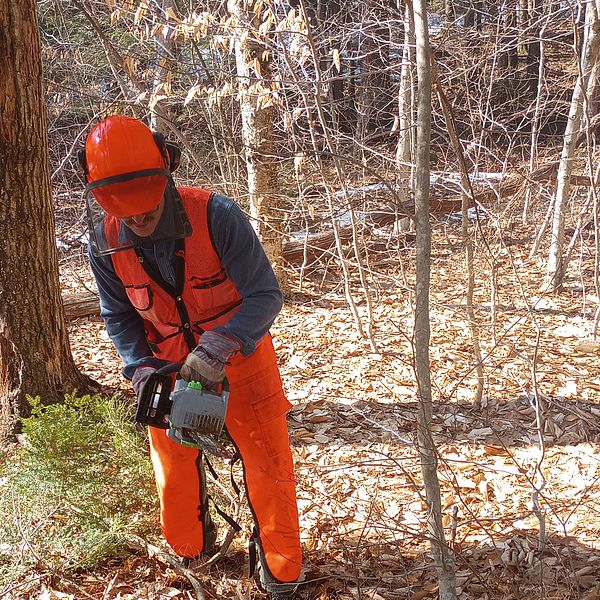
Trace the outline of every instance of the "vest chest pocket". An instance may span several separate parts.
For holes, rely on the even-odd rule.
[[[149,284],[143,284],[145,285],[125,286],[126,293],[131,303],[136,310],[141,312],[150,310],[153,306],[153,293]]]
[[[215,309],[227,307],[238,302],[240,298],[233,283],[227,276],[223,269],[211,277],[203,278],[194,276],[190,278],[190,284],[194,298],[201,313]]]
[[[181,332],[181,319],[178,314],[174,300],[157,288],[153,289],[152,284],[140,284],[136,285],[126,285],[125,290],[129,300],[134,308],[145,322],[148,342],[161,343],[164,339],[172,337]],[[148,328],[151,323],[153,328]]]

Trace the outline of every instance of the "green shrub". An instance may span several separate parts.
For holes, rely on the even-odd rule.
[[[0,582],[6,582],[35,565],[44,565],[68,571],[80,567],[91,567],[105,557],[118,554],[124,550],[126,534],[134,534],[145,537],[157,533],[158,510],[153,476],[144,434],[136,428],[131,409],[115,398],[69,395],[63,404],[43,405],[38,397],[31,400],[32,416],[22,420],[25,445],[10,449],[0,464]]]

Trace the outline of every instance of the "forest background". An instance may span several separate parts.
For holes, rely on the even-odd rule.
[[[119,360],[104,333],[87,264],[83,180],[75,156],[92,124],[111,113],[140,117],[182,147],[184,160],[175,177],[179,185],[200,185],[235,198],[253,220],[286,293],[286,305],[273,330],[285,386],[291,401],[290,434],[296,460],[303,541],[309,565],[320,571],[306,598],[600,598],[598,432],[600,373],[596,338],[600,309],[596,131],[599,123],[598,55],[599,6],[595,3],[541,1],[422,4],[320,1],[206,3],[180,0],[140,1],[43,0],[37,3],[42,49],[56,237],[61,287],[72,353],[79,372],[99,382],[101,395],[68,396],[66,402],[44,408],[45,396],[22,409],[24,433],[3,452],[0,555],[1,597],[91,598],[261,597],[245,573],[244,536],[235,539],[224,559],[191,576],[172,562],[156,530],[156,507],[142,433],[131,424],[129,384],[121,378]],[[429,307],[431,404],[419,365],[419,284],[424,282],[423,255],[431,270]],[[411,221],[424,192],[431,217],[431,262]],[[433,504],[442,529],[436,532],[422,426],[434,445],[440,498]],[[220,481],[217,496],[250,528],[241,498]],[[420,110],[425,73],[431,79],[430,114]],[[423,182],[423,150],[427,164],[427,186]],[[215,467],[227,480],[227,464]]]

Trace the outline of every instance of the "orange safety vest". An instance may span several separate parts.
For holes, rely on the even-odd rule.
[[[294,473],[285,416],[291,405],[284,394],[271,338],[267,333],[250,356],[235,355],[226,369],[231,389],[226,420],[226,427],[242,458],[247,493],[268,570],[275,580],[287,582],[296,580],[300,575],[302,559],[300,544]],[[175,268],[183,282],[181,290],[166,289],[159,282],[161,278],[150,271],[134,248],[111,254],[115,272],[123,284],[131,304],[143,318],[147,340],[155,356],[169,362],[182,362],[197,343],[202,332],[226,323],[239,308],[243,300],[235,285],[228,277],[212,244],[208,222],[208,209],[211,193],[197,188],[178,188],[184,208],[192,225],[192,235],[180,243]],[[149,427],[150,448],[161,505],[161,526],[167,542],[181,556],[196,557],[204,548],[204,531],[207,512],[206,492],[198,449],[181,446],[166,436],[165,430]],[[118,239],[120,221],[110,216],[105,219],[105,234],[110,244]]]
[[[130,302],[143,318],[148,342],[155,356],[173,362],[182,362],[189,351],[195,347],[202,332],[226,323],[240,306],[242,299],[235,286],[224,271],[219,257],[212,244],[208,224],[208,206],[211,194],[205,190],[182,187],[179,191],[192,228],[192,235],[179,245],[183,247],[177,252],[176,269],[184,269],[184,283],[179,295],[174,296],[149,275],[144,267],[142,255],[137,252],[137,259],[133,260],[133,250],[119,252],[112,255],[115,272],[123,282]],[[119,223],[117,218],[108,216],[105,230],[109,243],[113,243],[118,234]],[[187,253],[185,248],[193,249]]]

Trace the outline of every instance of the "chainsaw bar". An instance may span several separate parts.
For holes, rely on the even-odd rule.
[[[218,437],[213,435],[204,435],[194,431],[187,431],[188,434],[194,441],[199,448],[213,456],[223,459],[232,459],[235,453],[235,449],[229,435],[224,432],[221,433]]]

